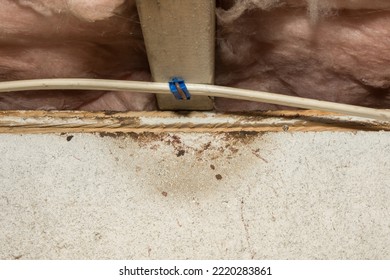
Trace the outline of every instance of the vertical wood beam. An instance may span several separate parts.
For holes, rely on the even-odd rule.
[[[187,82],[195,83],[212,84],[214,80],[215,42],[215,0],[137,0],[137,5],[150,66],[153,79],[158,82],[168,82],[170,78],[176,76],[181,77]],[[213,100],[208,97],[192,96],[191,101],[178,101],[173,96],[161,95],[157,95],[158,105],[161,110],[209,110],[213,109]]]

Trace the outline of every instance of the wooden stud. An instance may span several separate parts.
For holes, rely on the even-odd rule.
[[[140,18],[151,71],[154,81],[161,82],[168,82],[173,77],[177,76],[182,78],[187,82],[195,83],[212,84],[214,80],[215,38],[215,0],[137,0],[137,6]],[[211,97],[197,96],[193,96],[190,101],[178,101],[173,96],[161,95],[157,95],[158,105],[161,110],[213,110],[213,101]]]

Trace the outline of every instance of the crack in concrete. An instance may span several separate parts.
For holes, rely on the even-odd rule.
[[[244,197],[242,197],[241,200],[240,212],[241,220],[242,223],[245,231],[245,235],[248,246],[248,248],[251,254],[251,259],[254,259],[256,254],[256,253],[253,248],[249,231],[249,225],[247,221],[245,221],[244,212]]]

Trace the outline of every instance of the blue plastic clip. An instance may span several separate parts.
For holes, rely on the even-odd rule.
[[[169,86],[170,90],[177,100],[183,100],[185,96],[186,101],[191,99],[191,96],[185,84],[184,80],[180,78],[174,77],[169,82]]]

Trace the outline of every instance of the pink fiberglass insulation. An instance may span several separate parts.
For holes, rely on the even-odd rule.
[[[214,83],[221,85],[274,92],[284,94],[379,108],[390,108],[390,0],[330,0],[326,1],[260,0],[219,0],[217,4],[216,78]],[[134,0],[36,0],[0,0],[0,81],[43,78],[101,78],[150,81],[151,77],[136,8]],[[125,111],[130,110],[153,110],[157,109],[154,95],[120,92],[65,91],[42,91],[0,94],[0,109],[69,109]],[[238,111],[280,109],[282,106],[220,98],[215,98],[215,108],[219,111]]]

